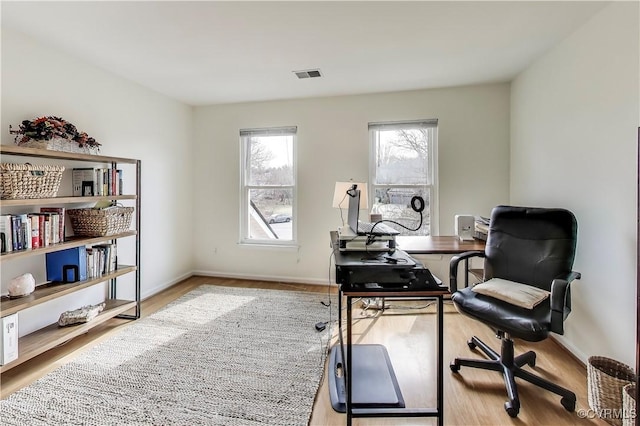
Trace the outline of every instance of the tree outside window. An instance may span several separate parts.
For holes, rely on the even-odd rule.
[[[403,235],[432,235],[434,228],[435,194],[437,189],[435,167],[437,163],[435,157],[436,152],[437,120],[422,120],[420,121],[384,123],[370,123],[369,128],[371,147],[371,182],[373,197],[372,213],[380,213],[388,225],[396,229]],[[421,196],[426,203],[422,216],[411,208],[411,199],[415,196]]]
[[[277,128],[241,130],[240,135],[242,146],[242,201],[241,230],[243,243],[268,244],[290,244],[295,241],[295,151],[296,127],[289,128]]]

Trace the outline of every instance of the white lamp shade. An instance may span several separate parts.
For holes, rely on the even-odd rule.
[[[348,208],[348,195],[345,193],[355,184],[357,189],[361,190],[360,197],[360,209],[368,209],[368,197],[367,182],[336,182],[335,187],[332,207],[337,208]]]

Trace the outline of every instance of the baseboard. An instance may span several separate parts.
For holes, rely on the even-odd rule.
[[[144,293],[141,294],[141,300],[145,300],[161,292],[162,291],[174,286],[187,279],[197,274],[192,272],[188,272],[172,280],[160,285],[156,286],[151,289],[145,289]]]
[[[263,281],[268,281],[290,283],[294,283],[316,285],[328,285],[329,283],[328,279],[322,279],[304,278],[280,276],[257,275],[242,273],[233,273],[209,271],[197,270],[192,272],[191,276],[205,276],[222,278],[241,279]]]
[[[565,341],[560,339],[554,335],[549,335],[549,338],[553,341],[564,351],[569,355],[577,362],[580,363],[586,370],[587,362],[587,357],[579,351],[574,347]]]

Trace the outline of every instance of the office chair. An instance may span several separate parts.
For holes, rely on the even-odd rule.
[[[570,391],[523,369],[524,364],[535,367],[536,354],[532,351],[514,357],[513,337],[532,342],[543,341],[551,333],[564,334],[563,323],[571,310],[570,293],[570,283],[581,275],[572,271],[577,239],[577,223],[573,214],[568,210],[503,206],[498,206],[492,211],[485,250],[463,253],[451,259],[450,270],[452,301],[459,312],[485,324],[494,330],[502,345],[500,355],[475,336],[467,342],[471,351],[477,347],[490,359],[467,359],[455,358],[450,365],[452,372],[458,373],[461,366],[465,366],[496,371],[503,374],[509,400],[503,405],[510,417],[517,417],[520,405],[515,379],[517,377],[561,396],[561,404],[569,411],[575,411],[576,395]],[[457,291],[457,274],[459,261],[474,257],[484,257],[484,282]],[[535,302],[526,307],[519,306],[530,302]]]

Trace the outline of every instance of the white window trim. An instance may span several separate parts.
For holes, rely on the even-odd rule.
[[[432,128],[434,133],[434,142],[429,146],[430,150],[429,154],[430,162],[429,166],[432,173],[432,183],[429,185],[431,202],[429,204],[430,226],[429,232],[431,236],[435,236],[439,235],[439,188],[438,155],[438,119],[426,119],[422,120],[395,121],[385,122],[372,122],[368,124],[370,162],[369,163],[369,194],[375,194],[375,186],[397,186],[395,185],[375,185],[377,168],[376,166],[377,154],[373,134],[376,130],[385,129],[404,128],[411,125],[418,126],[422,124]],[[372,208],[375,196],[369,196],[369,211]],[[406,187],[411,185],[399,184],[398,187]]]
[[[240,184],[240,212],[239,245],[266,248],[298,248],[297,237],[297,198],[297,126],[249,129],[240,129]],[[284,134],[293,135],[292,157],[293,163],[293,185],[280,186],[268,185],[255,186],[246,184],[247,174],[246,166],[247,154],[247,143],[246,136],[255,135],[271,136]],[[249,193],[250,189],[286,188],[292,188],[293,197],[292,212],[292,238],[289,240],[248,238],[249,216]]]

